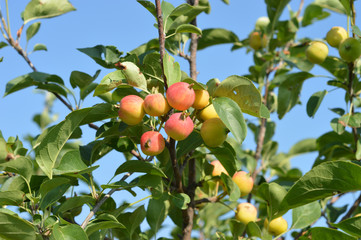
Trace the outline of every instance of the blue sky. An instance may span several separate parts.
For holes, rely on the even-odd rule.
[[[76,49],[98,45],[114,45],[121,51],[127,52],[158,36],[157,29],[153,26],[155,19],[137,1],[115,0],[98,1],[94,0],[80,1],[72,1],[77,10],[56,18],[40,20],[41,24],[39,33],[30,42],[27,49],[31,49],[37,43],[43,43],[48,47],[48,52],[36,52],[30,55],[31,60],[39,71],[59,75],[71,89],[69,82],[70,73],[75,70],[82,71],[92,75],[100,68],[101,72],[97,82],[110,71],[98,65],[91,59]],[[333,88],[326,85],[327,78],[318,77],[307,80],[304,85],[301,97],[302,105],[298,105],[279,122],[276,115],[272,115],[271,119],[276,122],[278,127],[274,139],[279,142],[279,151],[288,151],[291,146],[301,139],[320,136],[324,132],[332,130],[329,123],[336,115],[327,109],[334,107],[345,107],[343,91],[337,90],[329,93],[325,98],[314,118],[309,118],[306,113],[306,104],[309,97],[315,92],[323,90],[329,90]],[[258,17],[267,15],[264,2],[260,0],[250,1],[243,1],[231,0],[229,5],[225,5],[219,0],[211,0],[212,9],[210,15],[201,14],[198,19],[198,25],[201,29],[210,28],[224,28],[234,31],[240,39],[246,38],[253,28]],[[32,122],[33,115],[43,110],[44,95],[34,93],[34,88],[29,88],[0,99],[0,129],[5,137],[18,136],[22,139],[28,133],[35,135],[39,134],[39,130],[36,124]],[[252,63],[252,54],[243,49],[231,52],[231,45],[219,45],[198,52],[198,80],[203,83],[214,77],[222,80],[231,75],[243,75],[248,73],[248,68]],[[8,81],[18,76],[31,72],[25,61],[9,46],[0,50],[0,57],[5,57],[0,66],[1,78],[0,90],[1,96],[5,91],[5,86]],[[339,14],[333,13],[330,17],[300,30],[298,36],[299,38],[307,36],[314,39],[322,39],[333,25],[346,27],[346,17]],[[114,171],[114,166],[124,161],[118,153],[113,153],[98,162],[102,165],[95,173],[95,177],[102,183],[107,182]],[[29,1],[19,0],[9,2],[12,31],[13,36],[22,23],[19,15]],[[309,154],[292,160],[292,165],[307,173],[317,155]],[[70,111],[57,100],[53,111],[59,114],[59,120],[63,119]],[[86,144],[94,139],[94,131],[84,126],[83,130],[84,136],[82,141]],[[244,148],[255,149],[253,137],[250,133],[244,143]],[[128,198],[129,203],[139,198],[132,198],[126,194],[115,193],[114,198],[119,199]],[[97,103],[100,99],[89,97],[85,102],[83,108]],[[328,75],[321,67],[315,66],[312,72],[316,75]],[[182,70],[188,72],[187,62],[177,56],[176,60],[180,62]],[[300,1],[292,0],[289,7],[296,12]],[[330,55],[339,55],[335,49],[330,49]],[[360,1],[355,1],[356,9],[361,9]],[[288,17],[287,8],[282,16],[283,19]],[[176,5],[184,1],[172,0],[171,2]],[[3,0],[0,3],[4,13],[5,4]],[[26,43],[24,35],[21,42],[22,47]],[[305,0],[305,6],[313,1]],[[358,17],[357,25],[361,25]]]

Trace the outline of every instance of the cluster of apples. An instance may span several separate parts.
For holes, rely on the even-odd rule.
[[[236,219],[246,225],[251,221],[256,222],[257,220],[257,210],[255,206],[250,203],[247,202],[238,204],[236,211]],[[248,195],[252,191],[254,183],[253,178],[247,172],[243,171],[238,171],[232,176],[232,180],[236,183],[239,188],[241,192],[241,197]],[[287,221],[283,217],[279,217],[274,219],[269,222],[268,219],[265,219],[264,226],[268,231],[271,235],[277,236],[282,234],[287,231],[288,227]],[[223,173],[228,175],[228,173],[221,163],[217,160],[210,162],[214,166],[212,176],[219,176]]]
[[[331,28],[328,32],[326,36],[326,40],[329,45],[333,47],[338,48],[339,54],[342,59],[347,62],[353,62],[361,56],[361,45],[360,41],[354,38],[349,37],[347,31],[342,27],[336,26]],[[324,42],[320,41],[312,41],[306,50],[306,57],[310,62],[315,64],[319,64],[323,63],[327,56],[329,51],[327,46]]]
[[[136,95],[129,95],[121,99],[118,114],[120,119],[128,125],[135,125],[143,121],[145,114],[155,117],[160,117],[166,115],[173,107],[174,111],[165,122],[164,129],[168,136],[178,141],[184,140],[191,134],[194,129],[194,120],[190,118],[188,110],[192,107],[198,112],[198,118],[203,121],[200,131],[201,136],[205,144],[210,147],[216,147],[222,144],[227,137],[227,128],[221,120],[215,110],[213,106],[209,101],[209,95],[208,91],[201,89],[193,90],[193,85],[185,82],[178,82],[171,85],[166,92],[166,98],[161,93],[149,94],[143,99]],[[164,149],[165,145],[165,141],[160,132],[152,130],[144,133],[141,137],[140,142],[142,152],[149,156],[154,156],[160,154]]]

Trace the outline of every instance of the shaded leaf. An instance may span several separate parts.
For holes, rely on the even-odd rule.
[[[174,205],[182,210],[187,209],[188,205],[189,202],[190,204],[190,198],[187,194],[183,193],[178,193],[174,195],[170,195],[173,197],[171,199]]]
[[[137,0],[138,4],[139,3],[145,8],[155,17],[157,17],[156,12],[156,8],[154,4],[152,2],[143,0]]]
[[[25,194],[24,192],[16,190],[13,190],[9,191],[0,191],[0,206],[10,205],[15,206],[19,206],[23,203]],[[0,225],[1,227],[1,222]],[[1,232],[0,235],[1,237]]]
[[[168,213],[169,205],[170,205],[168,201],[163,194],[164,197],[163,197],[159,199],[153,199],[155,198],[150,199],[148,204],[146,218],[149,225],[154,232],[158,232],[160,228]]]
[[[240,198],[241,194],[240,188],[238,186],[232,179],[230,176],[223,173],[221,175],[222,183],[224,184],[225,188],[226,191],[229,196],[229,200],[232,201],[236,201]]]
[[[27,221],[20,218],[14,214],[4,213],[6,212],[0,212],[0,237],[2,238],[16,240],[32,240],[36,239],[36,231],[35,229],[30,222]]]
[[[253,237],[257,237],[262,239],[262,234],[261,230],[257,224],[254,222],[252,221],[247,224],[246,229],[248,236]]]
[[[30,182],[31,177],[33,172],[33,165],[31,160],[27,157],[20,156],[10,161],[0,164],[0,167],[4,167],[4,170],[10,172],[14,173],[19,174],[27,181]]]
[[[310,225],[321,217],[321,206],[318,201],[315,201],[308,204],[293,209],[292,214],[292,224],[291,228],[294,229],[302,229]]]
[[[41,24],[40,22],[36,22],[32,24],[27,28],[26,33],[26,37],[27,41],[28,41],[39,31]]]
[[[168,87],[175,83],[180,81],[181,79],[181,72],[179,63],[175,61],[173,57],[167,53],[166,53],[163,59],[164,73],[167,79]]]
[[[210,148],[211,153],[219,160],[226,170],[230,176],[233,176],[237,169],[236,166],[236,155],[231,145],[226,142],[224,142],[223,146],[215,148]]]
[[[117,175],[126,172],[137,172],[146,173],[158,176],[165,177],[166,177],[162,170],[153,164],[148,162],[145,162],[137,160],[130,160],[132,161],[127,161],[118,167],[114,175]]]
[[[88,168],[84,162],[82,161],[79,150],[72,150],[65,153],[62,158],[58,167],[54,169],[53,170],[53,174],[58,175],[73,173],[81,175],[82,174],[93,171],[94,170],[100,166],[95,166]]]
[[[324,91],[320,91],[313,94],[310,98],[307,103],[307,113],[309,117],[314,117],[324,97],[328,92],[325,89]]]
[[[293,156],[296,155],[311,152],[317,151],[317,146],[316,139],[310,138],[306,139],[304,139],[299,141],[291,147],[291,148],[288,153],[288,154]]]
[[[204,29],[202,32],[202,38],[198,38],[198,50],[201,50],[206,48],[212,46],[220,44],[233,43],[231,44],[237,43],[240,41],[236,34],[231,31],[225,29],[219,28],[214,28],[210,29]]]
[[[195,149],[203,143],[203,141],[200,134],[194,131],[184,140],[180,141],[178,141],[176,148],[177,155],[177,159],[178,159],[191,151]]]
[[[357,239],[353,237],[342,232],[338,231],[334,229],[323,227],[314,227],[309,230],[312,236],[312,239],[318,239],[337,240],[355,240]]]
[[[302,26],[304,27],[310,25],[316,21],[319,20],[321,20],[326,18],[331,14],[325,11],[324,11],[322,7],[318,5],[314,4],[309,4],[305,9],[302,20]]]
[[[358,238],[361,238],[361,218],[359,215],[358,217],[354,217],[346,219],[336,224],[334,223],[331,225],[342,230],[349,234],[354,236]]]
[[[347,12],[343,5],[342,4],[340,0],[315,0],[314,4],[316,4],[324,8],[328,9],[337,13],[347,14]]]
[[[74,239],[81,240],[88,240],[88,238],[86,234],[82,228],[79,225],[75,224],[68,225],[60,227],[59,224],[56,224],[53,229],[52,233],[50,237],[50,240],[70,240]]]
[[[81,52],[82,52],[90,57],[97,63],[102,66],[106,68],[115,68],[115,63],[119,62],[121,54],[123,54],[114,46],[109,46],[97,45],[97,46],[90,48],[81,48],[77,49]]]
[[[284,188],[276,183],[272,182],[273,183],[262,183],[259,187],[257,193],[257,195],[266,201],[269,208],[269,214],[271,218],[271,220],[276,217],[275,215],[279,210],[282,201],[287,192]]]
[[[200,35],[202,35],[202,30],[195,26],[191,24],[183,24],[179,26],[176,29],[175,33],[194,33]]]

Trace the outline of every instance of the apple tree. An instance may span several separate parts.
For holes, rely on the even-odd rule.
[[[4,95],[20,94],[24,88],[35,87],[47,93],[45,111],[33,117],[40,129],[38,135],[22,139],[0,133],[0,239],[22,240],[43,239],[156,239],[165,221],[172,223],[173,229],[169,235],[174,239],[270,239],[287,237],[297,239],[356,239],[361,237],[361,195],[342,209],[333,206],[339,199],[361,190],[361,121],[360,102],[361,84],[361,32],[356,23],[355,0],[316,0],[307,4],[302,0],[297,11],[284,12],[291,0],[265,0],[262,4],[269,16],[259,18],[252,32],[243,39],[225,28],[200,29],[197,25],[197,15],[210,14],[211,0],[189,0],[176,6],[166,1],[137,0],[126,4],[141,4],[144,13],[153,16],[158,38],[144,39],[145,43],[134,49],[119,49],[112,45],[80,46],[79,50],[102,68],[111,70],[105,75],[98,71],[93,75],[73,70],[68,81],[51,72],[39,72],[31,60],[23,39],[27,42],[37,34],[41,24],[35,20],[56,17],[76,10],[68,0],[31,0],[21,14],[23,26],[11,26],[8,14],[8,1],[5,0],[6,11],[0,10],[0,28],[3,38],[0,47],[12,47],[33,70],[7,82]],[[316,76],[313,69],[315,65],[327,70],[327,85],[344,92],[344,108],[336,106],[330,110],[338,116],[329,120],[332,130],[321,135],[299,140],[288,152],[279,152],[274,136],[276,129],[282,126],[282,119],[299,103],[304,82]],[[253,56],[248,72],[243,75],[231,75],[222,80],[213,78],[205,82],[197,81],[197,53],[219,44],[232,44],[232,52],[244,48]],[[347,29],[337,26],[324,32],[325,39],[297,38],[298,31],[328,17],[333,13],[343,14]],[[99,160],[112,151],[123,157],[112,170],[108,182],[101,182],[93,176]],[[329,92],[323,89],[316,89],[306,104],[305,114],[313,118]],[[309,172],[304,173],[290,164],[291,158],[310,152],[318,153]],[[57,122],[51,114],[54,101],[59,101],[70,110],[66,117]],[[126,198],[113,198],[114,192],[127,192],[138,198],[135,203],[129,203]],[[255,149],[246,149],[241,143],[254,134]],[[84,140],[83,131],[91,132],[94,138],[86,143],[73,140]],[[91,107],[81,108],[81,103],[94,98],[98,103]],[[189,64],[189,69],[180,69],[179,58],[185,59]],[[47,50],[44,44],[36,44],[32,51]],[[329,48],[337,48],[339,55],[330,57]],[[78,191],[81,184],[89,186],[88,191]],[[283,216],[292,211],[292,220],[287,221]],[[144,191],[148,197],[138,197],[136,191]],[[19,27],[15,35],[10,28]],[[91,210],[87,213],[83,206],[88,206]],[[316,224],[325,219],[324,225]],[[23,142],[31,147],[27,150]]]

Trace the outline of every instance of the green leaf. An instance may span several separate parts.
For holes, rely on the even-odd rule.
[[[40,72],[31,72],[33,73],[26,74],[18,77],[10,81],[6,84],[6,88],[4,96],[6,96],[10,94],[11,93],[21,90],[30,86],[37,86],[41,84],[46,84],[44,83],[51,82],[58,83],[62,86],[64,84],[63,80],[58,76],[56,75],[52,75]]]
[[[58,16],[66,13],[72,11],[76,10],[68,0],[49,0],[45,1],[39,0],[31,0],[33,1],[29,2],[25,9],[23,13],[24,24],[28,23],[30,21],[36,19],[46,18],[50,18]]]
[[[345,79],[348,73],[347,69],[347,64],[339,58],[331,56],[328,56],[323,63],[320,64],[320,66],[329,72],[336,77],[341,79]]]
[[[32,24],[27,28],[26,33],[26,37],[27,41],[28,41],[39,31],[41,24],[40,22],[36,22]]]
[[[181,72],[179,63],[175,61],[173,57],[167,53],[165,53],[163,60],[164,73],[167,79],[168,87],[175,83],[180,81],[181,79]]]
[[[100,166],[94,166],[90,168],[89,169],[83,161],[82,161],[79,150],[72,150],[67,152],[63,155],[63,156],[58,167],[52,170],[54,175],[70,174],[68,173],[78,174],[80,175],[94,170]]]
[[[76,197],[67,198],[65,202],[62,203],[59,207],[56,212],[59,213],[63,213],[70,210],[78,207],[82,207],[85,204],[89,204],[93,205],[95,204],[95,200],[93,197],[89,196],[74,196]]]
[[[3,170],[21,175],[29,184],[33,171],[33,165],[31,160],[27,157],[20,156],[10,161],[0,164],[0,167],[4,167],[4,169]]]
[[[305,9],[302,20],[302,26],[305,27],[312,24],[313,23],[318,20],[321,20],[326,18],[331,14],[322,10],[324,9],[320,6],[315,4],[309,4]]]
[[[266,201],[269,209],[269,216],[271,217],[270,221],[271,220],[277,217],[274,215],[278,212],[282,201],[287,192],[284,188],[276,183],[272,182],[273,183],[262,183],[259,187],[257,193],[257,195]]]
[[[95,90],[98,85],[99,84],[94,83],[90,83],[90,84],[82,89],[81,88],[80,94],[80,98],[83,100],[92,92]],[[111,99],[111,95],[109,92],[108,94],[104,93],[105,94],[98,95],[98,97],[109,103],[113,101]]]
[[[198,50],[201,50],[214,45],[232,43],[232,44],[237,43],[240,41],[237,35],[231,31],[221,28],[213,28],[211,29],[204,29],[202,32],[202,37],[198,39]]]
[[[180,141],[178,141],[176,148],[177,155],[177,159],[178,159],[193,150],[200,146],[203,142],[203,141],[200,134],[194,131],[184,140]]]
[[[78,87],[81,89],[83,89],[93,82],[98,76],[100,72],[100,70],[97,70],[93,77],[88,74],[83,72],[77,71],[73,71],[70,76],[70,83],[73,88]]]
[[[129,235],[132,236],[133,234],[143,221],[144,220],[146,216],[146,212],[144,206],[145,205],[142,205],[132,212],[131,217],[130,215],[129,219],[131,223],[130,230],[128,227],[127,230],[129,231]]]
[[[153,232],[158,232],[159,228],[160,229],[163,222],[167,216],[168,214],[168,210],[170,205],[168,199],[167,201],[165,195],[163,195],[163,197],[159,199],[153,199],[155,198],[150,199],[148,204],[146,216],[147,221]]]
[[[241,144],[245,138],[247,134],[247,126],[241,110],[237,103],[232,100],[232,99],[225,97],[219,97],[213,100],[213,105],[217,113],[222,121],[225,125],[230,131],[238,142]]]
[[[347,14],[347,12],[340,0],[315,0],[314,4],[316,4],[324,8],[328,9],[337,13],[346,14]]]
[[[248,223],[246,227],[246,230],[249,237],[257,237],[262,239],[262,234],[261,230],[257,224],[254,222],[252,221]]]
[[[339,118],[335,118],[331,120],[330,124],[332,128],[336,133],[340,135],[341,134],[345,131],[345,126],[344,126],[340,123]]]
[[[299,141],[291,147],[291,148],[288,153],[288,155],[294,156],[297,155],[312,152],[317,151],[317,144],[316,139],[312,138],[307,138],[309,139],[304,139]]]
[[[236,171],[237,171],[236,162],[236,155],[231,145],[226,142],[223,145],[223,146],[215,148],[210,148],[212,154],[219,160],[226,170],[230,176],[233,176]]]
[[[86,234],[82,228],[79,225],[75,224],[67,225],[62,227],[57,224],[56,224],[53,229],[52,233],[50,237],[50,240],[71,240],[75,239],[80,240],[88,240],[88,238]]]
[[[279,211],[282,213],[290,209],[307,204],[308,203],[331,196],[335,194],[343,193],[353,191],[361,190],[361,166],[352,162],[338,160],[340,161],[325,162],[318,165],[311,170],[298,180],[291,188],[283,200]]]
[[[337,240],[355,240],[357,239],[344,233],[336,230],[334,229],[323,227],[314,227],[309,230],[312,236],[312,239],[318,239]]]
[[[89,236],[93,233],[98,231],[99,230],[103,229],[120,228],[125,228],[125,226],[114,219],[115,220],[106,220],[102,221],[96,220],[88,224],[85,230],[86,234]]]
[[[173,197],[171,199],[174,205],[179,208],[183,210],[187,209],[188,205],[189,202],[190,204],[190,198],[187,194],[183,193],[178,193],[174,195],[170,195]]]
[[[29,222],[20,218],[14,214],[9,214],[4,212],[0,212],[0,237],[5,239],[18,240],[32,240],[36,239],[36,231],[33,225]]]
[[[354,33],[359,37],[361,37],[361,30],[359,29],[360,28],[355,25],[353,25],[352,28],[353,33]],[[1,47],[1,42],[0,44],[0,49]]]
[[[191,24],[183,24],[179,26],[176,29],[175,33],[194,33],[200,35],[202,35],[202,30],[195,26]]]
[[[229,176],[223,173],[221,173],[221,178],[224,185],[229,196],[229,201],[236,201],[240,198],[241,194],[240,190],[238,186],[232,179],[230,176],[234,175],[233,174]]]
[[[173,9],[172,11],[169,15],[168,17],[164,16],[164,19],[166,19],[166,23],[165,28],[166,31],[178,28],[180,25],[189,23],[198,15],[204,11],[208,11],[208,7],[204,6],[196,5],[198,6],[192,6],[188,4],[182,4]]]
[[[356,150],[355,157],[358,161],[359,160],[361,159],[361,139],[358,139],[357,141]]]
[[[321,217],[321,206],[318,201],[315,201],[308,204],[293,209],[292,214],[292,224],[291,228],[294,229],[301,229],[305,228],[310,225]]]
[[[351,13],[350,0],[339,0],[343,6],[345,10],[346,14],[346,15],[351,16]]]
[[[260,117],[260,113],[262,104],[262,98],[260,93],[254,85],[251,80],[250,80],[245,77],[237,76],[238,75],[233,75],[228,77],[219,84],[214,94],[215,97],[227,97],[231,99],[237,103],[243,112],[249,114],[253,116]]]
[[[44,83],[40,83],[38,84],[36,89],[40,89],[45,90],[49,92],[57,93],[62,96],[67,97],[67,90],[63,87],[57,84],[50,83],[42,84]]]
[[[152,2],[143,0],[137,0],[138,4],[139,3],[145,8],[156,18],[157,16],[156,12],[156,8],[154,4]]]
[[[0,206],[10,205],[15,206],[19,206],[23,203],[25,194],[24,192],[16,190],[13,190],[9,191],[0,191]],[[1,222],[0,225],[1,227]],[[0,235],[1,237],[1,232]]]
[[[78,50],[92,58],[95,62],[102,66],[106,68],[115,68],[115,63],[119,62],[120,60],[120,56],[123,54],[114,46],[109,46],[97,45],[97,46],[90,48],[79,48]]]
[[[58,177],[60,178],[56,178],[48,180],[42,183],[40,187],[39,193],[41,197],[40,204],[39,202],[40,209],[45,210],[46,208],[54,203],[61,198],[71,185],[69,184],[70,180],[68,178]]]
[[[110,73],[103,77],[103,78],[100,83],[96,88],[93,96],[97,96],[104,93],[108,92],[121,85],[122,85],[126,84],[125,79],[125,77],[122,71],[121,70],[117,70],[115,71]],[[130,89],[130,85],[125,87],[129,87]]]
[[[42,44],[35,44],[35,45],[32,52],[41,51],[47,51],[47,49],[46,45]]]
[[[137,160],[130,160],[132,161],[127,161],[118,167],[114,175],[117,175],[126,172],[137,172],[146,173],[158,176],[165,177],[166,177],[162,170],[153,164],[148,162],[145,162]]]
[[[324,97],[324,96],[329,92],[325,90],[314,93],[307,102],[307,113],[309,117],[314,117]]]
[[[279,119],[282,119],[286,113],[292,109],[298,102],[303,83],[307,79],[313,77],[313,75],[307,72],[297,72],[299,73],[287,74],[281,75],[280,77],[274,78],[274,82],[280,81],[280,84],[278,94],[278,105],[277,112]]]
[[[360,216],[358,217],[354,217],[346,219],[336,224],[332,222],[332,226],[333,226],[342,230],[345,232],[358,238],[361,238],[361,218]]]
[[[270,20],[270,24],[268,26],[270,27],[270,31],[268,32],[273,32],[274,29],[279,20],[280,17],[284,9],[290,1],[291,0],[265,0],[265,2],[267,5],[267,10],[268,16]]]
[[[140,70],[138,66],[132,62],[122,62],[117,65],[121,70],[126,79],[126,83],[132,86],[136,87],[145,91],[147,91],[147,83],[145,78],[143,74]]]
[[[5,47],[9,45],[5,42],[1,41],[0,44],[0,49],[1,49]]]

